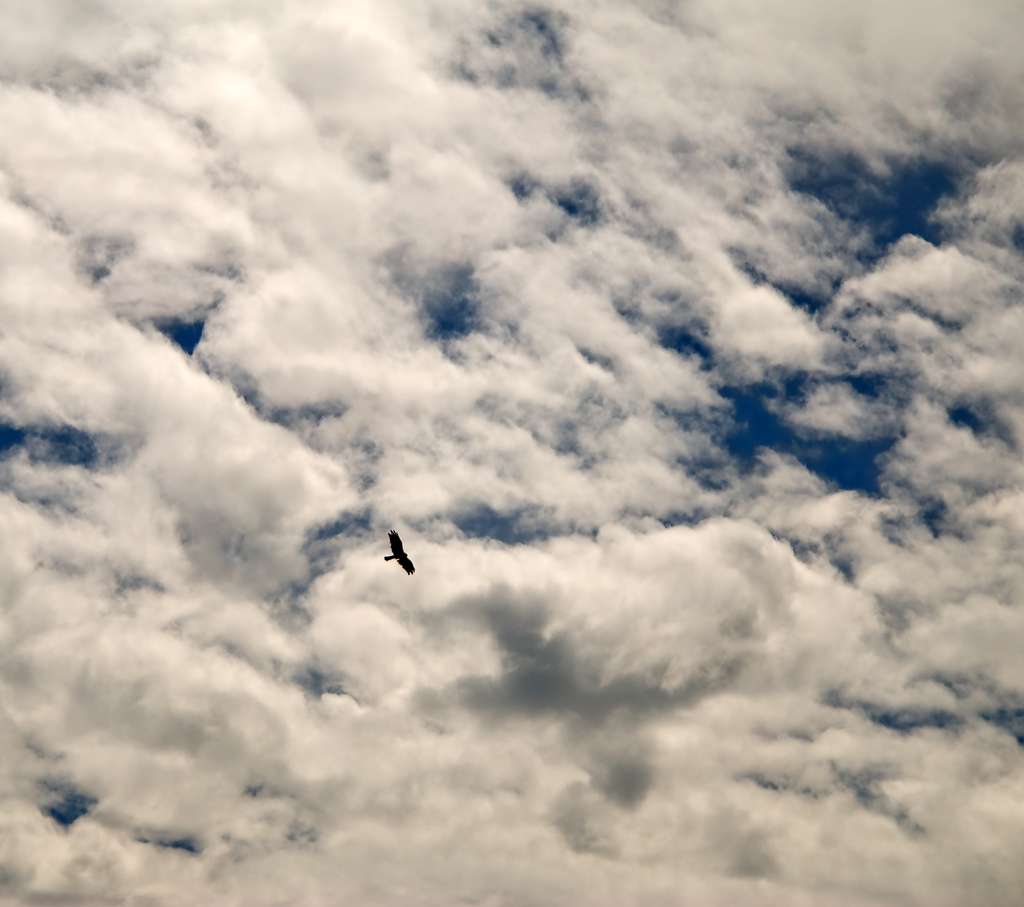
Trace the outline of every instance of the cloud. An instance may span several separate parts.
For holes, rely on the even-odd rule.
[[[1021,278],[1021,15],[1011,3],[876,4],[604,2],[198,4],[60,3],[13,4],[0,20],[0,606],[0,894],[7,902],[151,900],[155,903],[383,903],[1012,904],[1019,898],[1024,681],[1021,675]],[[388,528],[398,528],[418,569],[413,578],[383,562]]]

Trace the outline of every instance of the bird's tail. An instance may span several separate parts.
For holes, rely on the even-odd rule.
[[[397,555],[393,555],[389,556],[385,556],[384,559],[386,561],[393,560],[391,559],[396,559]]]

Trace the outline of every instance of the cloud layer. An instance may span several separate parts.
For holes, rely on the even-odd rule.
[[[1024,526],[1020,448],[1024,440],[1024,16],[1013,2],[845,3],[508,2],[76,3],[10,3],[0,14],[0,869],[0,896],[17,905],[48,900],[175,904],[1018,904],[1024,884],[1018,841],[1024,836]],[[389,527],[402,532],[417,575],[383,562]]]

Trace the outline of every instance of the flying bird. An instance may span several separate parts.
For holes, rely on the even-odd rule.
[[[404,550],[400,537],[396,531],[390,529],[389,537],[392,553],[390,556],[385,556],[385,561],[396,560],[408,575],[412,575],[415,571],[414,565]]]

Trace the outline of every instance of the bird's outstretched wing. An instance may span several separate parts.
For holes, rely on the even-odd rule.
[[[385,556],[385,560],[397,560],[398,564],[403,568],[408,575],[412,575],[415,571],[415,567],[405,551],[398,533],[393,530],[389,530],[389,537],[392,553],[390,556]]]
[[[388,535],[391,548],[394,558],[399,559],[406,557],[402,542],[398,533],[394,530],[390,530]]]

